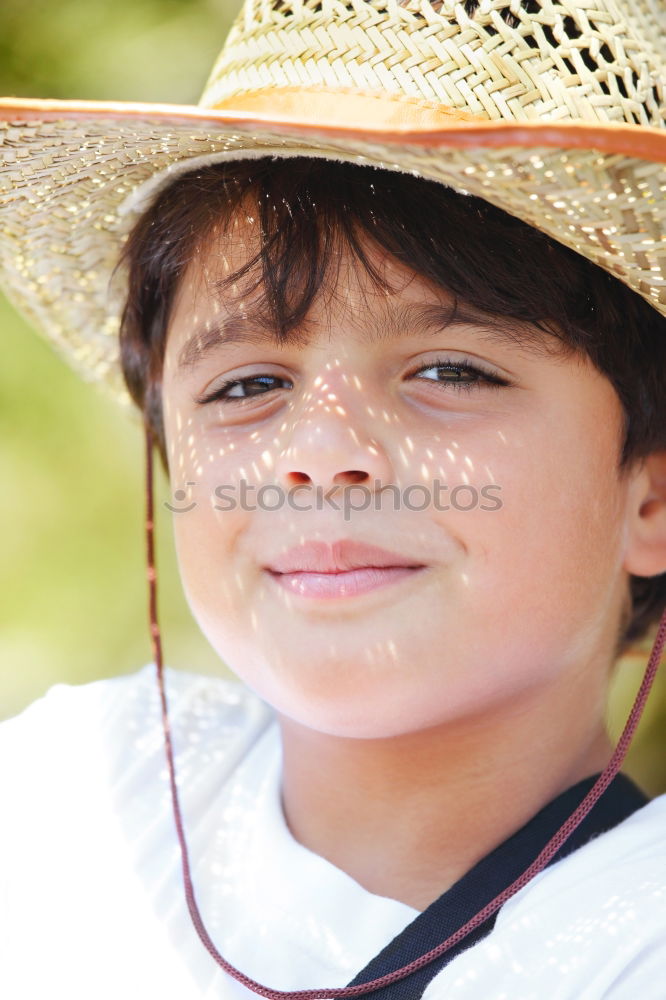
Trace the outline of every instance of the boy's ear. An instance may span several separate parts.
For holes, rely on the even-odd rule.
[[[631,574],[644,577],[655,576],[666,572],[666,451],[658,451],[652,453],[645,458],[632,486],[634,497],[633,505],[629,512],[628,537],[624,568]]]

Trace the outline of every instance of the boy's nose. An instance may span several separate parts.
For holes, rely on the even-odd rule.
[[[394,482],[395,471],[385,445],[359,420],[352,418],[349,410],[341,406],[331,406],[299,415],[286,433],[275,462],[275,476],[287,490],[303,484],[326,489],[358,484],[373,489]]]

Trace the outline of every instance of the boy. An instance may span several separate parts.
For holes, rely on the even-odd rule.
[[[121,182],[116,215],[138,213],[122,254],[126,298],[121,329],[122,372],[185,508],[173,513],[180,570],[190,607],[211,644],[251,690],[202,678],[167,677],[183,813],[173,796],[191,926],[182,901],[167,788],[158,713],[149,671],[71,692],[61,688],[4,728],[5,754],[26,762],[5,795],[15,805],[30,784],[40,793],[7,841],[25,864],[7,878],[14,934],[6,976],[14,995],[38,995],[53,976],[73,995],[271,996],[484,997],[658,997],[663,960],[663,797],[650,802],[621,775],[555,851],[555,862],[432,962],[425,957],[519,879],[605,771],[613,754],[602,722],[609,676],[617,653],[662,613],[666,567],[666,454],[663,383],[666,342],[659,284],[622,273],[622,281],[553,238],[481,198],[426,180],[346,162],[265,158],[261,140],[238,164],[183,160],[165,177]],[[49,890],[41,914],[20,894],[24,870]],[[25,968],[27,927],[44,933],[40,966]],[[65,734],[47,762],[30,758],[51,729]],[[619,274],[623,243],[605,225],[608,259]],[[32,839],[50,803],[55,813],[47,845]],[[523,216],[531,221],[529,182],[523,175]],[[110,947],[117,961],[98,975]]]

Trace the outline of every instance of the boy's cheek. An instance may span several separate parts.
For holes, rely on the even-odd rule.
[[[463,574],[480,602],[510,611],[532,606],[537,618],[554,623],[553,615],[541,607],[547,601],[563,616],[593,607],[617,585],[623,533],[622,506],[623,491],[614,467],[607,459],[579,448],[579,454],[568,463],[559,455],[544,456],[544,461],[525,463],[520,455],[506,455],[502,467],[495,461],[498,505],[495,509],[476,509],[467,513],[454,511],[436,515],[443,529],[459,537],[468,554]]]

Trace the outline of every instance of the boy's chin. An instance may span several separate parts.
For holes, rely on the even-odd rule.
[[[445,688],[434,676],[404,677],[396,684],[396,678],[359,673],[361,666],[357,662],[355,671],[339,669],[337,673],[322,671],[316,676],[311,672],[297,676],[251,677],[244,671],[239,679],[273,709],[281,723],[324,735],[350,739],[391,739],[444,726],[456,726],[479,713],[478,699],[461,684],[459,691],[454,684]]]

